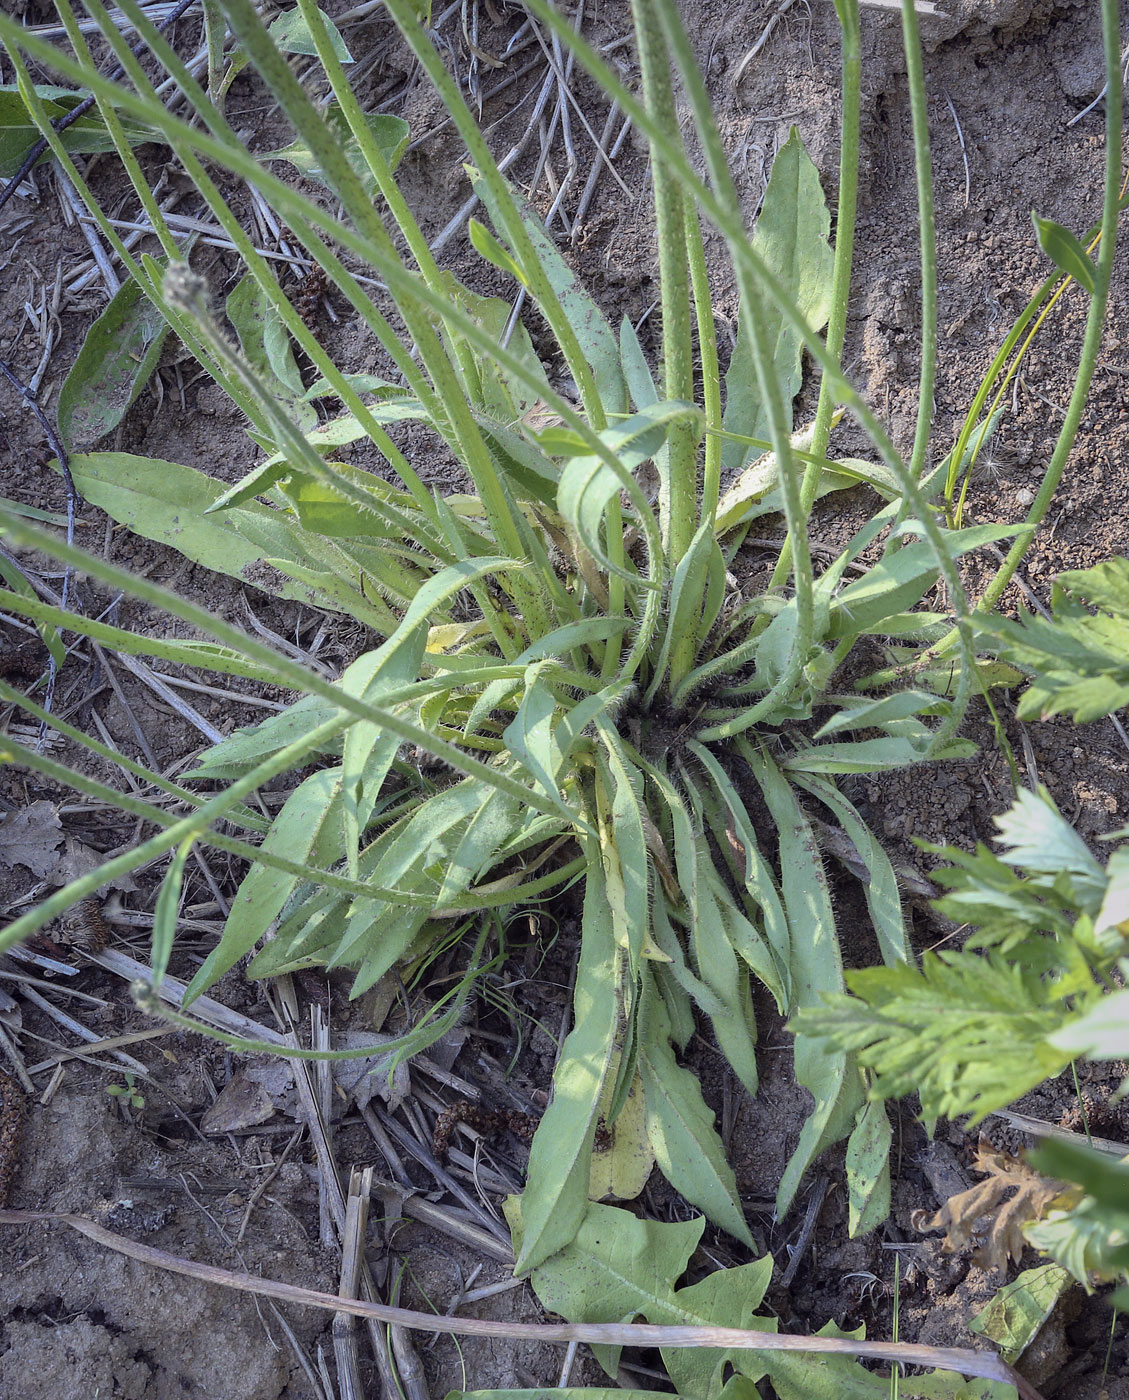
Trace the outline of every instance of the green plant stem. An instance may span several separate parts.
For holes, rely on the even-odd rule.
[[[740,313],[751,351],[761,403],[765,406],[773,447],[776,452],[788,531],[793,550],[797,622],[790,656],[777,685],[758,705],[752,707],[747,714],[718,727],[708,737],[724,738],[752,726],[796,685],[811,650],[813,627],[813,576],[805,519],[801,507],[798,475],[791,452],[789,406],[785,404],[774,372],[773,355],[761,309],[761,266],[754,269],[741,259],[730,238],[740,289]],[[658,10],[666,40],[692,104],[710,176],[721,206],[741,224],[739,202],[704,84],[673,0],[649,0]],[[672,677],[674,686],[685,676],[688,666]],[[667,152],[654,145],[656,161]],[[742,225],[739,244],[748,246]]]
[[[502,791],[549,816],[558,815],[559,809],[495,767],[470,757],[454,746],[436,738],[427,728],[409,722],[393,711],[367,702],[326,680],[322,675],[274,652],[271,648],[244,634],[208,610],[187,601],[176,594],[72,546],[0,505],[0,523],[11,540],[34,547],[114,588],[146,601],[272,669],[279,685],[322,696],[357,718],[369,720],[450,764],[458,772],[481,779],[488,787]]]
[[[51,780],[165,829],[161,834],[72,881],[43,904],[0,931],[0,951],[27,936],[107,883],[155,859],[183,841],[192,839],[248,862],[258,864],[357,899],[379,899],[426,908],[434,904],[429,896],[408,890],[378,887],[369,880],[356,880],[327,869],[299,862],[216,831],[184,827],[189,818],[182,818],[124,792],[101,783],[24,746],[9,741],[0,743],[0,762],[17,762]],[[545,875],[468,894],[442,908],[442,917],[448,918],[527,901],[572,878],[583,868],[583,858],[576,858]],[[323,734],[312,731],[287,749],[288,764],[300,763],[302,755],[320,742]],[[230,788],[207,803],[196,797],[198,816],[208,805],[211,821],[232,819],[232,811],[238,812],[238,797],[231,799],[235,805],[216,815],[216,804],[228,795]],[[268,781],[264,765],[258,766],[258,784]]]
[[[344,726],[339,718],[326,722],[254,767],[251,771],[184,818],[171,818],[164,831],[83,875],[5,927],[0,934],[0,951],[11,947],[83,898],[89,897],[107,883],[160,856],[190,837],[201,838],[211,824],[267,781],[301,763],[303,756],[321,743],[332,739]],[[79,781],[80,775],[21,745],[0,740],[0,762],[18,762],[81,791],[92,786],[101,789],[103,785]],[[114,806],[127,806],[127,795],[105,788]],[[152,808],[151,819],[159,821],[170,816]],[[247,848],[255,859],[260,854],[255,846]]]
[[[322,12],[315,0],[298,0],[299,8],[309,28],[332,90],[383,199],[425,280],[435,290],[447,293],[447,287],[423,234],[390,170],[382,149],[372,133],[365,115],[333,46]],[[469,346],[457,336],[453,348],[469,397],[481,404],[482,394],[480,375]]]
[[[135,21],[163,63],[198,104],[210,131],[206,134],[169,115],[161,105],[109,84],[100,75],[10,23],[0,12],[0,32],[15,46],[27,51],[162,131],[184,161],[188,162],[215,213],[253,268],[256,256],[245,235],[196,160],[197,153],[255,184],[284,216],[299,239],[375,333],[440,428],[447,419],[441,402],[375,305],[314,229],[350,250],[380,273],[399,302],[422,302],[437,323],[447,323],[521,382],[538,394],[545,388],[520,359],[496,343],[471,316],[410,272],[392,252],[298,194],[254,160],[209,105],[189,73],[180,74],[179,60],[141,14]],[[659,527],[638,484],[582,413],[558,394],[547,391],[544,400],[617,477],[631,499],[646,540],[651,576],[633,576],[633,585],[649,593],[622,675],[631,676],[641,665],[659,621],[664,567]],[[347,384],[338,391],[371,435],[367,411]],[[294,332],[300,344],[309,333],[284,298],[279,314],[298,320]],[[525,546],[534,540],[523,514],[513,517]],[[339,374],[331,363],[325,367],[326,378],[336,385]],[[128,10],[135,8],[135,0],[122,0]],[[313,356],[325,355],[314,341]],[[278,294],[271,275],[265,284]],[[460,393],[456,406],[466,408]],[[436,507],[428,505],[428,520]],[[133,263],[125,251],[126,266]]]
[[[605,411],[591,370],[561,303],[544,273],[503,175],[499,172],[478,125],[460,91],[448,73],[419,15],[419,6],[411,0],[386,0],[387,7],[418,62],[424,69],[459,132],[476,167],[491,190],[505,222],[504,233],[528,282],[531,296],[548,321],[575,381],[585,413],[597,432],[606,425]]]
[[[187,657],[157,637],[145,637],[64,610],[40,600],[0,589],[0,606],[5,610],[91,638],[109,648],[213,669],[208,656]],[[413,682],[382,692],[381,701],[387,705],[411,703],[471,686],[484,686],[499,680],[521,682],[530,658],[514,664],[475,664],[471,666],[455,666],[455,658],[437,656],[429,660],[425,657],[423,664],[440,668],[438,674],[423,676]],[[592,693],[602,689],[602,682],[586,671],[561,667],[549,668],[545,673],[553,684]],[[241,669],[231,666],[227,673],[247,676],[271,684],[279,684],[278,675],[264,666],[248,666]],[[491,746],[481,739],[467,739],[468,744]],[[15,691],[22,705],[25,698]],[[166,790],[175,791],[174,784]]]
[[[193,806],[203,805],[204,798],[172,782],[111,747],[100,742],[56,715],[48,712],[16,688],[0,679],[0,700],[19,707],[44,724],[85,747],[117,768],[129,773],[165,793],[174,799]],[[269,822],[258,814],[245,809],[239,811],[229,811],[225,820],[263,834],[269,829]]]
[[[652,140],[651,159],[658,254],[662,325],[663,374],[662,393],[665,398],[688,401],[693,399],[693,343],[689,272],[687,264],[687,222],[682,184],[661,159],[658,148]],[[660,484],[660,517],[668,569],[672,572],[685,553],[696,530],[698,512],[695,441],[688,426],[670,434],[666,480]],[[655,0],[631,0],[646,107],[669,142],[681,144],[670,71],[670,59],[656,11]]]
[[[0,12],[0,38],[14,50],[21,49],[66,77],[121,105],[122,109],[160,130],[174,146],[192,151],[255,184],[302,238],[302,229],[317,228],[376,269],[395,297],[418,298],[439,318],[446,319],[518,381],[540,394],[544,388],[517,356],[497,344],[470,316],[435,296],[426,285],[406,271],[398,260],[388,258],[365,236],[330,215],[259,165],[241,146],[217,139],[171,116],[162,107],[114,84],[28,31]],[[547,406],[581,437],[591,452],[614,473],[630,497],[648,547],[650,574],[637,577],[633,582],[660,600],[665,570],[657,525],[639,485],[574,405],[551,390],[543,395]],[[367,319],[377,313],[338,259],[320,244],[314,255]],[[624,670],[629,674],[638,667],[659,619],[659,603],[649,603]],[[623,97],[642,124],[648,124],[646,110],[623,88]],[[801,336],[808,334],[802,320],[792,315]],[[584,47],[567,26],[565,38]],[[683,156],[682,162],[690,179],[697,181]],[[609,71],[608,80],[615,85],[619,81]],[[593,55],[592,60],[600,71],[602,62]]]
[[[1097,362],[1112,273],[1116,242],[1122,123],[1120,55],[1116,0],[1102,0],[1103,30],[1106,51],[1108,88],[1107,95],[1105,196],[1103,203],[1102,238],[1095,276],[1095,287],[1087,320],[1078,371],[1056,445],[1042,483],[1021,530],[1005,558],[1003,565],[976,606],[978,613],[993,610],[1022,561],[1050,505],[1063,474],[1076,437]],[[1114,58],[1110,61],[1111,33]]]
[[[1116,248],[1117,218],[1120,207],[1121,150],[1123,121],[1119,23],[1116,0],[1101,0],[1103,43],[1107,79],[1105,175],[1100,249],[1095,271],[1095,285],[1088,314],[1076,378],[1055,448],[1038,492],[1025,521],[997,573],[977,603],[975,611],[983,614],[994,609],[1019,567],[1055,495],[1075,441],[1099,354]],[[930,663],[950,652],[956,635],[952,632],[921,657],[921,665]]]
[[[157,985],[138,980],[131,985],[131,993],[139,1010],[182,1030],[196,1033],[223,1044],[241,1054],[266,1054],[314,1062],[340,1062],[373,1056],[374,1046],[365,1045],[339,1050],[324,1050],[238,1036],[190,1016],[164,1000]],[[458,984],[432,1006],[426,1016],[409,1031],[379,1046],[380,1054],[397,1058],[388,1062],[394,1064],[426,1049],[457,1023],[470,990],[481,973],[488,969],[490,962],[483,965],[480,960],[491,925],[484,921],[471,957],[470,967]],[[444,1001],[453,1001],[453,1005],[445,1012],[438,1014]]]
[[[784,322],[794,331],[831,381],[830,390],[865,429],[921,523],[960,622],[956,632],[965,669],[971,669],[974,653],[965,592],[959,573],[945,547],[941,529],[920,486],[908,470],[879,420],[845,377],[841,366],[799,313],[783,287],[752,246],[745,231],[708,98],[683,33],[679,50],[679,68],[694,99],[695,114],[704,145],[711,154],[711,184],[706,184],[693,169],[681,147],[665,140],[646,109],[593,48],[571,30],[545,0],[525,0],[526,5],[569,45],[578,60],[640,130],[653,139],[663,161],[677,173],[683,185],[726,238],[740,280],[746,277],[776,305]],[[935,737],[938,748],[948,742],[964,715],[959,709]],[[664,3],[664,25],[669,15],[673,31],[681,30],[676,13]],[[804,661],[794,654],[788,669],[797,677]],[[786,438],[783,453],[777,452],[780,463],[792,461]],[[688,73],[682,56],[688,57],[691,67]]]
[[[208,73],[207,90],[209,99],[219,110],[224,99],[222,75],[226,29],[223,17],[216,0],[202,0],[205,40],[208,58]]]
[[[340,197],[353,224],[386,257],[402,265],[389,234],[358,177],[271,38],[251,0],[219,0],[230,25],[301,138],[305,140],[331,186]],[[502,551],[516,558],[526,554],[514,508],[465,397],[462,383],[416,293],[397,297],[398,308],[433,384],[440,406],[432,414],[437,428],[449,423],[452,444],[474,481],[496,539]],[[516,576],[512,585],[534,633],[546,630],[550,624],[541,596]]]
[[[902,0],[903,34],[912,119],[919,222],[919,241],[921,256],[921,363],[915,435],[909,468],[915,480],[920,481],[928,468],[928,449],[931,435],[937,350],[937,291],[936,244],[927,100],[921,46],[914,0]]]
[[[15,50],[20,49],[161,131],[181,157],[193,160],[196,153],[249,180],[269,198],[303,243],[369,325],[401,369],[411,389],[426,404],[431,399],[438,424],[446,421],[431,388],[373,303],[327,246],[311,231],[315,227],[375,268],[399,302],[422,302],[438,321],[449,323],[520,382],[540,394],[544,386],[517,357],[496,343],[470,316],[439,295],[362,232],[337,219],[295,191],[256,162],[222,123],[191,76],[185,72],[177,79],[198,105],[211,130],[207,134],[168,114],[160,104],[111,83],[100,74],[28,32],[0,12],[0,36]],[[632,675],[640,665],[659,621],[664,566],[659,531],[641,489],[582,413],[559,394],[544,392],[545,401],[614,474],[631,498],[647,543],[651,575],[634,578],[635,586],[650,592],[623,674]],[[142,14],[134,16],[135,0],[122,0],[132,20],[170,73],[179,74],[183,66]],[[234,219],[213,187],[208,201],[225,228]],[[366,410],[347,387],[342,394],[364,424]],[[229,231],[237,241],[247,239],[237,223]],[[56,151],[68,169],[74,169],[61,147]],[[282,317],[295,314],[284,298]],[[127,267],[134,268],[128,251],[121,250]],[[110,229],[107,234],[115,248],[120,242]],[[196,177],[211,187],[201,169]],[[254,250],[243,253],[251,263]],[[309,333],[302,326],[296,337]],[[333,366],[326,375],[333,382]]]
[[[702,403],[705,415],[705,434],[700,519],[714,521],[719,501],[723,443],[721,378],[718,361],[717,340],[700,220],[692,202],[686,199],[684,206],[686,225],[686,243],[697,328],[697,341],[701,367]]]
[[[274,275],[191,150],[170,131],[165,133],[187,172],[290,333],[396,471],[428,521],[431,515],[431,497],[404,457],[282,293]],[[143,266],[136,264],[65,152],[53,144],[54,152],[75,183],[99,229],[156,307],[163,312],[203,365],[267,437],[271,431],[239,379],[230,374],[225,363],[214,358],[189,318],[172,314]],[[133,0],[123,0],[123,9],[166,68],[175,77],[214,136],[238,147],[238,140],[153,25]],[[120,130],[113,108],[113,96],[95,89],[99,106],[137,193],[167,249],[179,257],[179,249]],[[141,94],[148,93],[157,101],[150,83],[99,0],[91,0],[87,7]],[[376,324],[366,318],[381,342],[394,356],[400,348],[386,323]],[[371,303],[347,275],[335,284],[348,294],[349,283],[356,287],[357,297],[351,299],[363,316]],[[66,0],[59,0],[58,9],[69,32],[81,37]],[[333,277],[328,251],[323,248],[324,260],[306,246]],[[346,496],[363,505],[347,481],[341,489]],[[417,370],[415,391],[428,388]]]
[[[1012,353],[1023,337],[1033,319],[1039,317],[1030,335],[1035,334],[1051,307],[1073,280],[1067,275],[1057,271],[1046,278],[1035,291],[1011,328],[982,381],[962,424],[956,446],[950,455],[945,490],[946,507],[952,517],[955,486],[968,454],[968,445],[980,419],[986,401]],[[1001,401],[1009,382],[1016,372],[1027,347],[1026,343],[1009,369],[995,396],[989,418]],[[1102,226],[1100,220],[1082,236],[1081,241],[1086,245],[1100,239]],[[968,482],[966,475],[956,515],[958,524]],[[1129,198],[1129,194],[1124,193],[1119,196],[1118,211],[1123,210]],[[978,443],[967,466],[970,472],[980,449]]]
[[[300,217],[290,219],[296,234],[360,312],[426,407],[436,427],[446,434],[455,451],[470,451],[465,459],[478,484],[492,525],[515,544],[517,558],[527,555],[528,532],[507,501],[452,366],[413,294],[402,301],[406,321],[437,386],[434,391],[372,302]],[[265,293],[293,334],[399,473],[424,513],[417,534],[434,521],[435,507],[418,478],[302,322],[268,270],[185,144],[169,137],[222,224],[236,223],[229,231]],[[353,172],[261,25],[252,13],[249,30],[263,49],[262,59],[290,102],[292,120],[321,160],[330,180],[337,176],[339,192],[358,228],[376,241],[382,253],[402,267],[389,238]],[[270,395],[264,395],[245,373],[235,376],[246,392],[235,397],[245,407],[257,399],[275,431],[267,436],[288,442],[293,456],[317,478],[322,477],[363,507],[367,492],[346,474],[333,473],[281,416]],[[182,72],[175,54],[154,34],[152,47],[194,100],[209,129],[232,150],[243,152],[237,137],[209,103],[190,75]],[[523,599],[534,622],[539,618],[544,600],[531,594]],[[507,634],[494,630],[502,652],[515,647]],[[432,297],[446,307],[448,297],[429,287]],[[139,70],[134,80],[142,91],[145,81]],[[109,42],[122,42],[110,25]],[[137,16],[138,30],[143,30],[143,16]],[[521,593],[524,584],[519,579],[514,586]],[[125,0],[127,10],[136,1]]]
[[[860,139],[861,42],[857,0],[835,0],[841,33],[841,138],[831,301],[826,337],[826,352],[837,361],[841,359],[845,339],[856,228]],[[836,404],[830,376],[822,375],[811,446],[800,490],[801,510],[809,518],[823,472]],[[787,579],[792,559],[791,541],[787,538],[772,573],[770,587],[780,587]]]

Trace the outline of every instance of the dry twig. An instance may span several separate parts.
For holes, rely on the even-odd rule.
[[[754,1330],[706,1326],[666,1326],[650,1324],[531,1324],[472,1318],[446,1317],[339,1296],[192,1261],[117,1234],[80,1215],[44,1211],[0,1210],[0,1224],[25,1227],[38,1222],[59,1221],[101,1245],[139,1262],[203,1282],[333,1312],[348,1312],[368,1320],[431,1332],[509,1338],[544,1344],[579,1342],[617,1346],[711,1348],[762,1351],[786,1351],[825,1355],[844,1355],[949,1370],[968,1376],[998,1381],[1015,1386],[1022,1400],[1043,1400],[1038,1391],[998,1355],[989,1352],[911,1344],[777,1334]]]

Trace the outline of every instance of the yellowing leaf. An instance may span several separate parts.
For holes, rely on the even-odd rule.
[[[488,626],[483,618],[472,622],[442,624],[430,628],[427,635],[426,652],[434,654],[440,654],[448,652],[466,642],[488,631]]]
[[[647,1135],[645,1098],[641,1079],[636,1073],[620,1113],[607,1130],[610,1136],[610,1145],[603,1150],[599,1150],[599,1139],[591,1160],[589,1194],[591,1200],[610,1198],[625,1200],[637,1198],[646,1183],[654,1166],[654,1154]],[[615,1052],[599,1101],[599,1112],[605,1119],[610,1109],[618,1075],[620,1054]]]
[[[1000,1290],[979,1314],[968,1323],[969,1330],[986,1337],[998,1345],[1006,1361],[1013,1366],[1051,1314],[1059,1298],[1072,1282],[1069,1271],[1057,1263],[1049,1263],[1023,1272],[1010,1284]]]

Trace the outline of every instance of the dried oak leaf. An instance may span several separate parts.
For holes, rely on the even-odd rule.
[[[1025,1164],[1005,1153],[996,1151],[983,1139],[979,1142],[974,1169],[986,1175],[986,1179],[951,1197],[934,1216],[926,1219],[921,1211],[914,1223],[921,1230],[945,1230],[945,1252],[956,1252],[976,1243],[975,1262],[985,1269],[1005,1268],[1009,1260],[1019,1260],[1025,1245],[1023,1227],[1027,1222],[1039,1219],[1048,1205],[1062,1190],[1062,1184],[1040,1176]]]

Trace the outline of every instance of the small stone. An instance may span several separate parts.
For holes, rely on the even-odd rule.
[[[1027,488],[1019,488],[1015,494],[1015,499],[1018,505],[1022,507],[1029,507],[1033,502],[1035,498],[1035,493]]]

